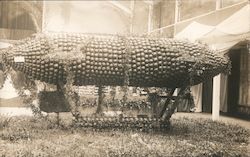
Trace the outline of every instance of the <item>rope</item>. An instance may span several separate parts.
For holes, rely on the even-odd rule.
[[[125,105],[126,106],[127,99],[128,93],[127,94],[129,83],[130,85],[129,75],[130,77],[130,71],[131,65],[130,67],[131,53],[131,49],[129,41],[126,36],[120,36],[120,37],[124,43],[125,45],[125,50],[123,63],[124,67],[124,83],[123,87],[124,91],[123,101],[123,105],[122,109]]]
[[[126,36],[121,36],[121,38],[123,41],[125,45],[125,51],[123,63],[124,67],[124,86],[128,86],[130,82],[129,81],[130,72],[131,66],[130,67],[131,54],[131,50],[132,52],[131,47],[129,41]]]

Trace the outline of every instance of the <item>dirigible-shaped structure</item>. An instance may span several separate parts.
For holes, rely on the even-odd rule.
[[[175,88],[198,84],[199,83],[220,73],[228,70],[228,59],[218,54],[206,46],[202,44],[166,38],[141,37],[114,35],[76,34],[78,33],[50,33],[46,34],[36,34],[29,38],[23,40],[7,50],[4,54],[4,59],[5,63],[11,66],[15,69],[23,72],[28,76],[34,79],[53,84],[66,83],[67,72],[65,67],[67,66],[74,78],[74,85],[80,86],[85,85],[109,85],[113,86],[120,85],[125,85],[143,87],[164,87]]]

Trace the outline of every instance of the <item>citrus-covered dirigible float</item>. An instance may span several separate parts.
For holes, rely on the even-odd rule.
[[[195,85],[222,72],[228,71],[229,67],[229,63],[228,59],[218,54],[203,44],[195,43],[179,40],[166,38],[146,37],[125,36],[117,35],[101,35],[89,34],[67,33],[40,33],[24,40],[18,44],[8,49],[3,56],[5,64],[10,65],[13,69],[21,71],[33,79],[52,84],[66,84],[68,75],[72,75],[73,81],[73,85],[81,86],[86,85],[109,86],[122,86],[124,85],[138,87],[165,87],[174,89],[186,87],[191,85]]]

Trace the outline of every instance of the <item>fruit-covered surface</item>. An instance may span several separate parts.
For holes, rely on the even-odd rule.
[[[52,33],[50,34],[37,34],[32,37],[22,41],[5,52],[5,62],[10,65],[15,69],[22,71],[27,75],[34,79],[43,81],[48,83],[57,84],[60,82],[66,83],[66,77],[65,66],[69,66],[70,71],[74,73],[74,85],[125,85],[147,87],[155,86],[156,87],[180,87],[199,83],[210,77],[214,76],[221,72],[228,71],[228,60],[212,51],[205,45],[172,39],[164,38],[140,37],[129,37],[114,35],[69,34],[63,33]]]
[[[118,130],[112,131],[93,131],[90,129],[79,128],[75,126],[71,126],[71,119],[66,116],[61,116],[61,126],[59,127],[54,123],[51,122],[56,119],[54,115],[49,116],[50,122],[43,119],[38,119],[31,117],[16,117],[9,119],[5,117],[1,117],[0,124],[0,154],[7,157],[24,156],[109,156],[168,156],[177,157],[181,156],[186,157],[211,156],[225,156],[227,157],[244,156],[249,156],[249,131],[239,126],[226,124],[222,122],[214,122],[208,119],[196,118],[191,118],[174,116],[171,120],[172,128],[166,132],[159,132],[119,131]]]

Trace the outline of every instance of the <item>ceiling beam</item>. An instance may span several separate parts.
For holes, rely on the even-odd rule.
[[[129,15],[133,14],[132,13],[131,9],[128,8],[124,6],[117,1],[107,1],[110,3],[124,12]]]
[[[157,3],[164,1],[162,0],[143,0],[143,2],[149,4],[150,5],[154,5],[159,4]]]

